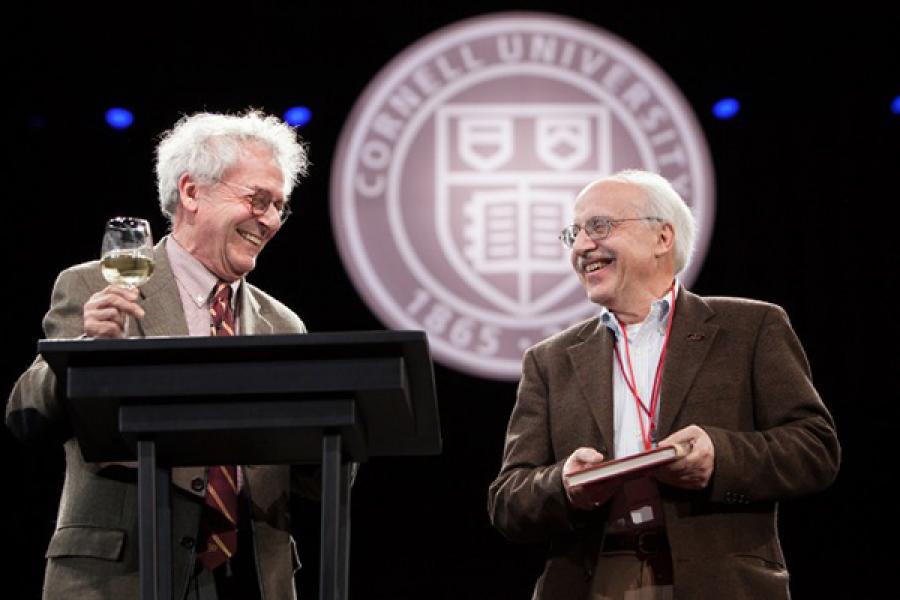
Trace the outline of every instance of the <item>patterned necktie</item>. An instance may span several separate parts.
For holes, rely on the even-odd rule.
[[[212,571],[232,557],[237,549],[238,490],[236,466],[220,466],[208,467],[206,504],[201,522],[200,537],[204,544],[198,551],[198,559],[206,570]],[[214,291],[210,306],[211,323],[209,332],[214,336],[234,336],[234,318],[231,306],[231,286],[225,282],[219,282]]]

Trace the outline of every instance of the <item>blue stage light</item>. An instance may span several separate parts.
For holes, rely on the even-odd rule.
[[[298,127],[302,127],[310,121],[312,116],[310,109],[304,106],[294,106],[285,111],[284,116],[284,120],[290,125]]]
[[[735,117],[740,110],[740,102],[734,98],[725,98],[715,103],[712,110],[714,116],[719,119],[726,120]]]
[[[134,120],[133,114],[128,110],[124,108],[115,107],[107,110],[105,116],[106,121],[109,126],[115,129],[126,129],[132,125]]]
[[[892,113],[896,115],[900,115],[900,94],[893,99],[891,105],[891,109]]]

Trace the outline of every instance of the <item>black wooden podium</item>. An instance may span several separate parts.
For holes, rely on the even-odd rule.
[[[171,600],[173,591],[171,545],[171,467],[219,464],[322,464],[322,514],[320,599],[343,600],[347,595],[349,544],[350,462],[365,462],[369,457],[438,454],[442,448],[432,366],[424,331],[387,331],[265,336],[151,338],[114,340],[41,340],[38,348],[56,375],[86,462],[138,461],[141,600]]]

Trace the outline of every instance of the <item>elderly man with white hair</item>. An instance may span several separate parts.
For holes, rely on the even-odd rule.
[[[840,450],[832,419],[813,386],[805,354],[781,307],[746,299],[696,296],[676,277],[689,263],[694,237],[694,223],[689,208],[666,179],[645,171],[623,171],[591,183],[576,196],[574,221],[559,237],[571,251],[571,263],[590,300],[598,305],[598,315],[551,337],[526,351],[517,400],[510,419],[501,469],[489,491],[489,512],[493,524],[511,540],[549,542],[549,557],[535,589],[535,599],[789,598],[788,576],[777,533],[777,501],[822,490],[832,482],[839,468]],[[648,474],[587,486],[571,486],[564,476],[607,460],[678,443],[690,449],[685,456]]]
[[[47,338],[303,333],[304,324],[292,310],[245,280],[264,247],[279,231],[290,213],[289,195],[307,167],[306,148],[293,129],[275,117],[250,111],[237,115],[201,113],[182,118],[162,139],[156,151],[160,208],[171,223],[171,231],[154,249],[154,274],[140,289],[106,284],[98,260],[72,267],[58,275],[43,327]],[[280,600],[295,597],[293,574],[299,565],[288,523],[289,489],[307,490],[316,499],[318,483],[313,474],[283,466],[231,466],[173,468],[172,519],[174,598]],[[56,379],[40,355],[16,383],[7,406],[7,427],[25,441],[64,443],[67,467],[56,528],[48,547],[44,599],[119,600],[138,597],[137,486],[134,465],[85,463],[56,392]]]

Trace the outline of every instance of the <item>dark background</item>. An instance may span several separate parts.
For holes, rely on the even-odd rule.
[[[465,17],[512,8],[555,12],[588,21],[629,40],[665,70],[692,104],[708,139],[717,173],[716,231],[694,292],[755,297],[785,306],[811,360],[816,385],[835,416],[845,460],[837,483],[823,494],[781,504],[781,530],[795,598],[867,596],[893,580],[897,515],[891,479],[896,470],[892,451],[897,420],[897,254],[900,117],[890,114],[890,102],[900,91],[900,10],[854,4],[834,10],[788,11],[787,4],[736,3],[698,7],[560,0],[522,3],[298,3],[230,9],[212,3],[101,9],[62,9],[32,2],[4,20],[2,50],[5,114],[4,223],[6,353],[0,382],[7,391],[32,359],[55,274],[67,265],[98,257],[103,221],[117,213],[148,217],[158,237],[166,230],[156,205],[152,166],[155,137],[186,112],[257,107],[278,114],[295,103],[310,106],[314,120],[301,131],[311,145],[312,173],[294,195],[295,214],[259,262],[251,280],[294,308],[314,331],[378,329],[384,327],[362,303],[340,264],[331,230],[328,203],[329,173],[339,132],[359,92],[392,57],[425,34]],[[445,448],[440,457],[373,460],[361,470],[353,495],[352,598],[528,598],[545,548],[508,543],[488,525],[485,490],[497,472],[506,422],[515,397],[515,385],[476,379],[437,365],[436,374]],[[37,599],[62,479],[62,450],[29,451],[1,429],[3,499],[0,526],[6,559],[0,564],[0,597]],[[300,595],[315,598],[318,543],[318,506],[296,502],[295,529],[305,564],[300,577]],[[116,104],[131,108],[136,125],[122,133],[104,126],[103,111]],[[729,94],[742,99],[743,111],[732,121],[717,121],[709,113],[713,102]]]

